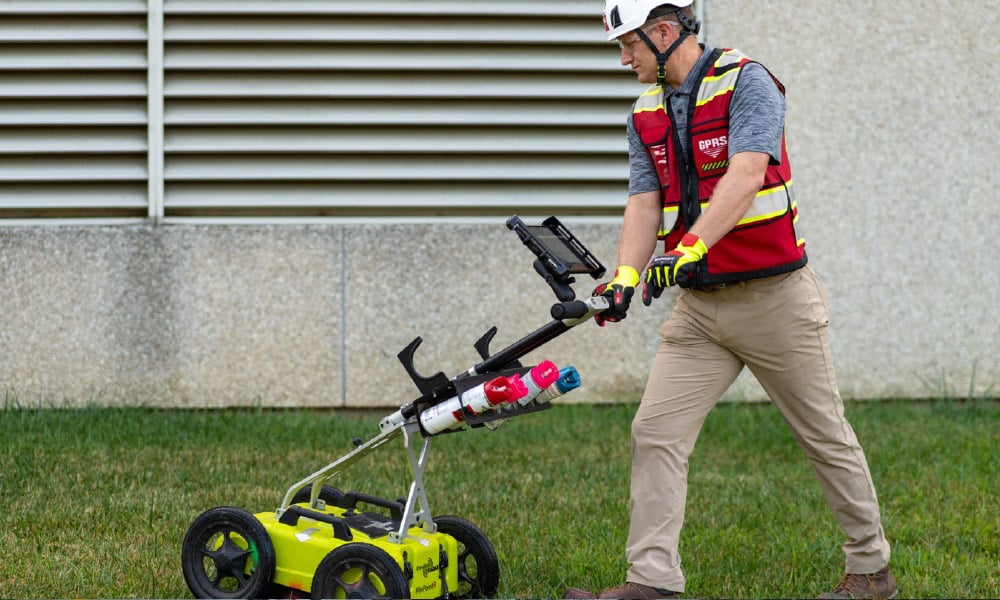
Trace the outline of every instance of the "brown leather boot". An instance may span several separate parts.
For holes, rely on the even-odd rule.
[[[895,598],[898,593],[897,585],[889,566],[874,573],[866,574],[846,574],[832,592],[822,594],[817,598],[829,600],[845,599],[866,600],[887,600]]]
[[[567,600],[584,600],[607,599],[630,600],[647,600],[680,598],[679,593],[665,589],[652,587],[636,583],[628,582],[623,585],[605,590],[598,595],[591,592],[574,588],[567,589],[563,597]]]

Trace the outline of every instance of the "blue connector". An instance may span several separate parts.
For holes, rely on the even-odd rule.
[[[559,377],[555,383],[555,384],[561,395],[565,393],[581,386],[582,382],[581,376],[574,366],[568,366],[560,370]]]

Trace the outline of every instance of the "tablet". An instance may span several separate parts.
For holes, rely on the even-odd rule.
[[[555,216],[547,217],[540,225],[528,225],[515,215],[507,220],[507,227],[517,233],[521,240],[542,262],[548,271],[557,278],[562,279],[575,274],[588,274],[595,279],[602,277],[606,271],[604,267]]]

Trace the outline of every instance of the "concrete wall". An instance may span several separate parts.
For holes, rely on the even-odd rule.
[[[532,254],[499,222],[495,225],[465,225],[444,229],[437,226],[294,226],[226,227],[220,226],[0,228],[0,315],[4,315],[0,332],[0,390],[20,404],[106,403],[162,406],[220,406],[261,404],[269,406],[396,406],[418,396],[395,355],[418,334],[426,340],[416,355],[419,372],[456,374],[479,360],[471,344],[494,323],[500,329],[494,348],[508,344],[547,322],[553,295],[531,268]],[[637,330],[581,328],[546,348],[545,356],[590,372],[588,399],[622,399],[619,388],[633,392],[653,350],[652,322]],[[613,226],[584,226],[578,233],[605,256],[613,252]],[[607,345],[623,347],[609,353]]]
[[[507,344],[545,322],[552,294],[530,267],[531,256],[499,220],[490,224],[420,225],[0,227],[0,392],[10,404],[114,403],[161,406],[396,406],[417,396],[394,355],[418,334],[426,340],[417,355],[418,370],[454,375],[478,360],[471,343],[492,324],[500,327],[496,345]],[[766,64],[788,86],[788,138],[811,259],[830,289],[833,314],[831,337],[843,393],[852,398],[1000,395],[1000,273],[995,258],[1000,250],[1000,195],[997,191],[998,113],[995,103],[1000,67],[995,43],[998,13],[972,4],[908,3],[903,12],[890,4],[758,2],[751,11],[735,0],[707,2],[706,25],[710,43],[740,48]],[[568,398],[580,401],[636,400],[671,301],[666,299],[652,309],[635,311],[621,327],[579,327],[532,357],[578,366],[586,387]],[[616,223],[583,223],[565,220],[609,267],[615,266]],[[761,398],[760,388],[744,377],[730,392],[729,399]]]
[[[499,222],[494,225],[458,225],[445,237],[439,225],[202,227],[194,226],[0,229],[0,348],[0,387],[9,403],[55,405],[93,402],[153,406],[395,406],[418,396],[395,355],[418,334],[425,339],[415,358],[418,372],[454,375],[479,361],[471,344],[493,324],[499,328],[494,349],[510,343],[547,322],[553,295],[531,268],[531,253]],[[991,296],[970,294],[961,312],[980,319],[939,318],[936,303],[918,298],[921,288],[937,299],[932,282],[911,272],[912,291],[859,283],[831,257],[815,260],[827,271],[834,310],[833,344],[844,395],[861,398],[954,395],[995,393],[997,328]],[[595,402],[636,400],[657,341],[659,325],[673,304],[671,296],[648,309],[638,306],[625,323],[600,329],[589,324],[574,329],[528,358],[575,365],[583,373],[585,388],[566,399]],[[614,260],[615,224],[573,224],[574,231],[605,263]],[[752,379],[744,378],[732,389],[728,399],[758,399],[762,394]],[[583,294],[594,284],[588,277],[577,286]]]

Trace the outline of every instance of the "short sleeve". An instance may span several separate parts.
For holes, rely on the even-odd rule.
[[[743,68],[736,85],[730,105],[729,156],[746,151],[760,152],[769,154],[776,165],[781,159],[781,149],[785,118],[785,98],[768,71],[760,64],[750,63]]]

